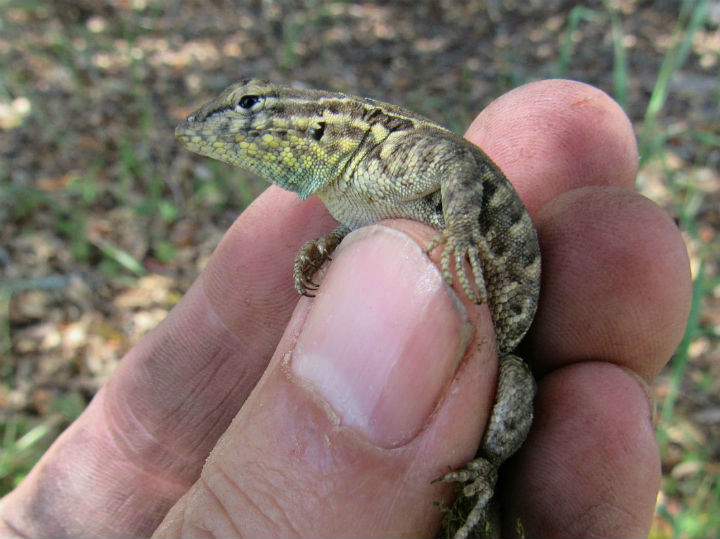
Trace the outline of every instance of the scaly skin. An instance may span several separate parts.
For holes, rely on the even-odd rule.
[[[219,97],[200,108],[176,129],[176,136],[189,150],[250,170],[305,199],[317,194],[341,225],[326,237],[306,243],[296,257],[294,272],[296,290],[307,295],[318,286],[310,279],[349,231],[385,218],[408,218],[427,223],[439,232],[427,250],[443,245],[441,264],[444,279],[452,285],[453,271],[468,298],[477,303],[487,302],[492,313],[501,364],[495,406],[477,457],[462,470],[447,474],[439,480],[467,483],[462,494],[471,498],[469,513],[460,519],[448,519],[448,531],[457,537],[500,532],[488,526],[487,506],[492,496],[499,465],[521,445],[531,424],[534,382],[526,364],[510,353],[528,330],[537,308],[540,278],[540,254],[535,230],[525,208],[508,179],[481,149],[431,121],[399,107],[370,99],[323,91],[291,88],[255,80],[245,80],[226,88]]]

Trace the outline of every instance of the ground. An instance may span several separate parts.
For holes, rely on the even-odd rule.
[[[0,494],[11,488],[58,433],[78,414],[131,346],[162,319],[188,287],[233,219],[266,185],[258,179],[180,149],[173,137],[174,124],[225,86],[246,75],[369,96],[408,107],[462,133],[477,112],[499,94],[522,83],[547,77],[567,77],[597,85],[619,100],[634,123],[641,151],[638,190],[665,208],[680,223],[691,257],[696,298],[684,342],[654,387],[659,401],[658,436],[662,449],[664,481],[652,534],[657,537],[720,535],[720,343],[720,75],[720,1],[589,1],[580,6],[564,1],[407,1],[387,3],[255,0],[246,2],[129,0],[36,2],[0,0],[0,268],[0,431],[4,440],[0,457]]]

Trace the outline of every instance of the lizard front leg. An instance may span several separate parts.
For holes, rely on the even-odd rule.
[[[350,231],[350,227],[343,225],[339,225],[330,233],[323,237],[308,241],[302,245],[295,258],[293,274],[295,287],[298,293],[305,296],[312,297],[313,295],[310,291],[317,290],[319,285],[311,280],[315,273],[326,261],[330,260],[333,252],[342,240]]]
[[[495,272],[495,259],[489,242],[480,227],[480,217],[484,207],[485,187],[489,186],[493,188],[499,180],[477,165],[472,154],[462,154],[457,159],[445,165],[446,169],[439,172],[443,178],[441,185],[442,209],[444,220],[444,227],[426,248],[427,253],[440,245],[444,246],[441,256],[441,268],[445,281],[451,286],[453,281],[453,267],[458,281],[467,297],[474,303],[482,304],[487,302],[489,289],[486,274]],[[466,271],[466,260],[472,273],[471,278]]]
[[[454,533],[455,539],[464,539],[472,534],[483,536],[500,536],[499,518],[489,518],[488,505],[493,497],[499,466],[521,446],[526,437],[532,422],[532,403],[536,388],[532,374],[523,360],[511,354],[500,358],[497,393],[491,416],[481,445],[476,457],[463,468],[444,475],[438,481],[458,483],[464,483],[461,498],[476,498],[469,504],[471,508],[463,523]],[[468,506],[468,500],[461,499],[456,502],[459,506]],[[474,526],[486,523],[489,527],[473,531]]]
[[[440,261],[443,277],[447,284],[451,286],[453,282],[453,275],[452,270],[453,264],[460,285],[466,295],[473,303],[480,304],[487,302],[486,284],[483,273],[482,260],[490,260],[490,251],[487,241],[481,235],[471,231],[467,234],[460,235],[446,229],[433,239],[426,249],[427,254],[440,245],[444,246]],[[466,259],[470,264],[474,282],[468,278],[465,266]]]

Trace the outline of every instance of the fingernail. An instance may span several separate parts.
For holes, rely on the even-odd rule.
[[[440,272],[412,239],[397,230],[378,225],[364,228],[348,236],[335,254],[306,320],[291,359],[291,370],[310,385],[327,403],[342,424],[362,434],[377,446],[389,448],[406,444],[419,432],[438,403],[454,374],[472,335],[464,306],[444,283]]]

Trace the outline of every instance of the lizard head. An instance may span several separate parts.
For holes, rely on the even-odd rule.
[[[257,80],[244,80],[228,87],[215,99],[201,107],[176,128],[175,134],[179,141],[190,150],[254,172],[285,189],[297,192],[302,199],[307,198],[342,174],[352,157],[363,143],[368,132],[368,125],[363,118],[363,104],[342,94],[284,87]]]

